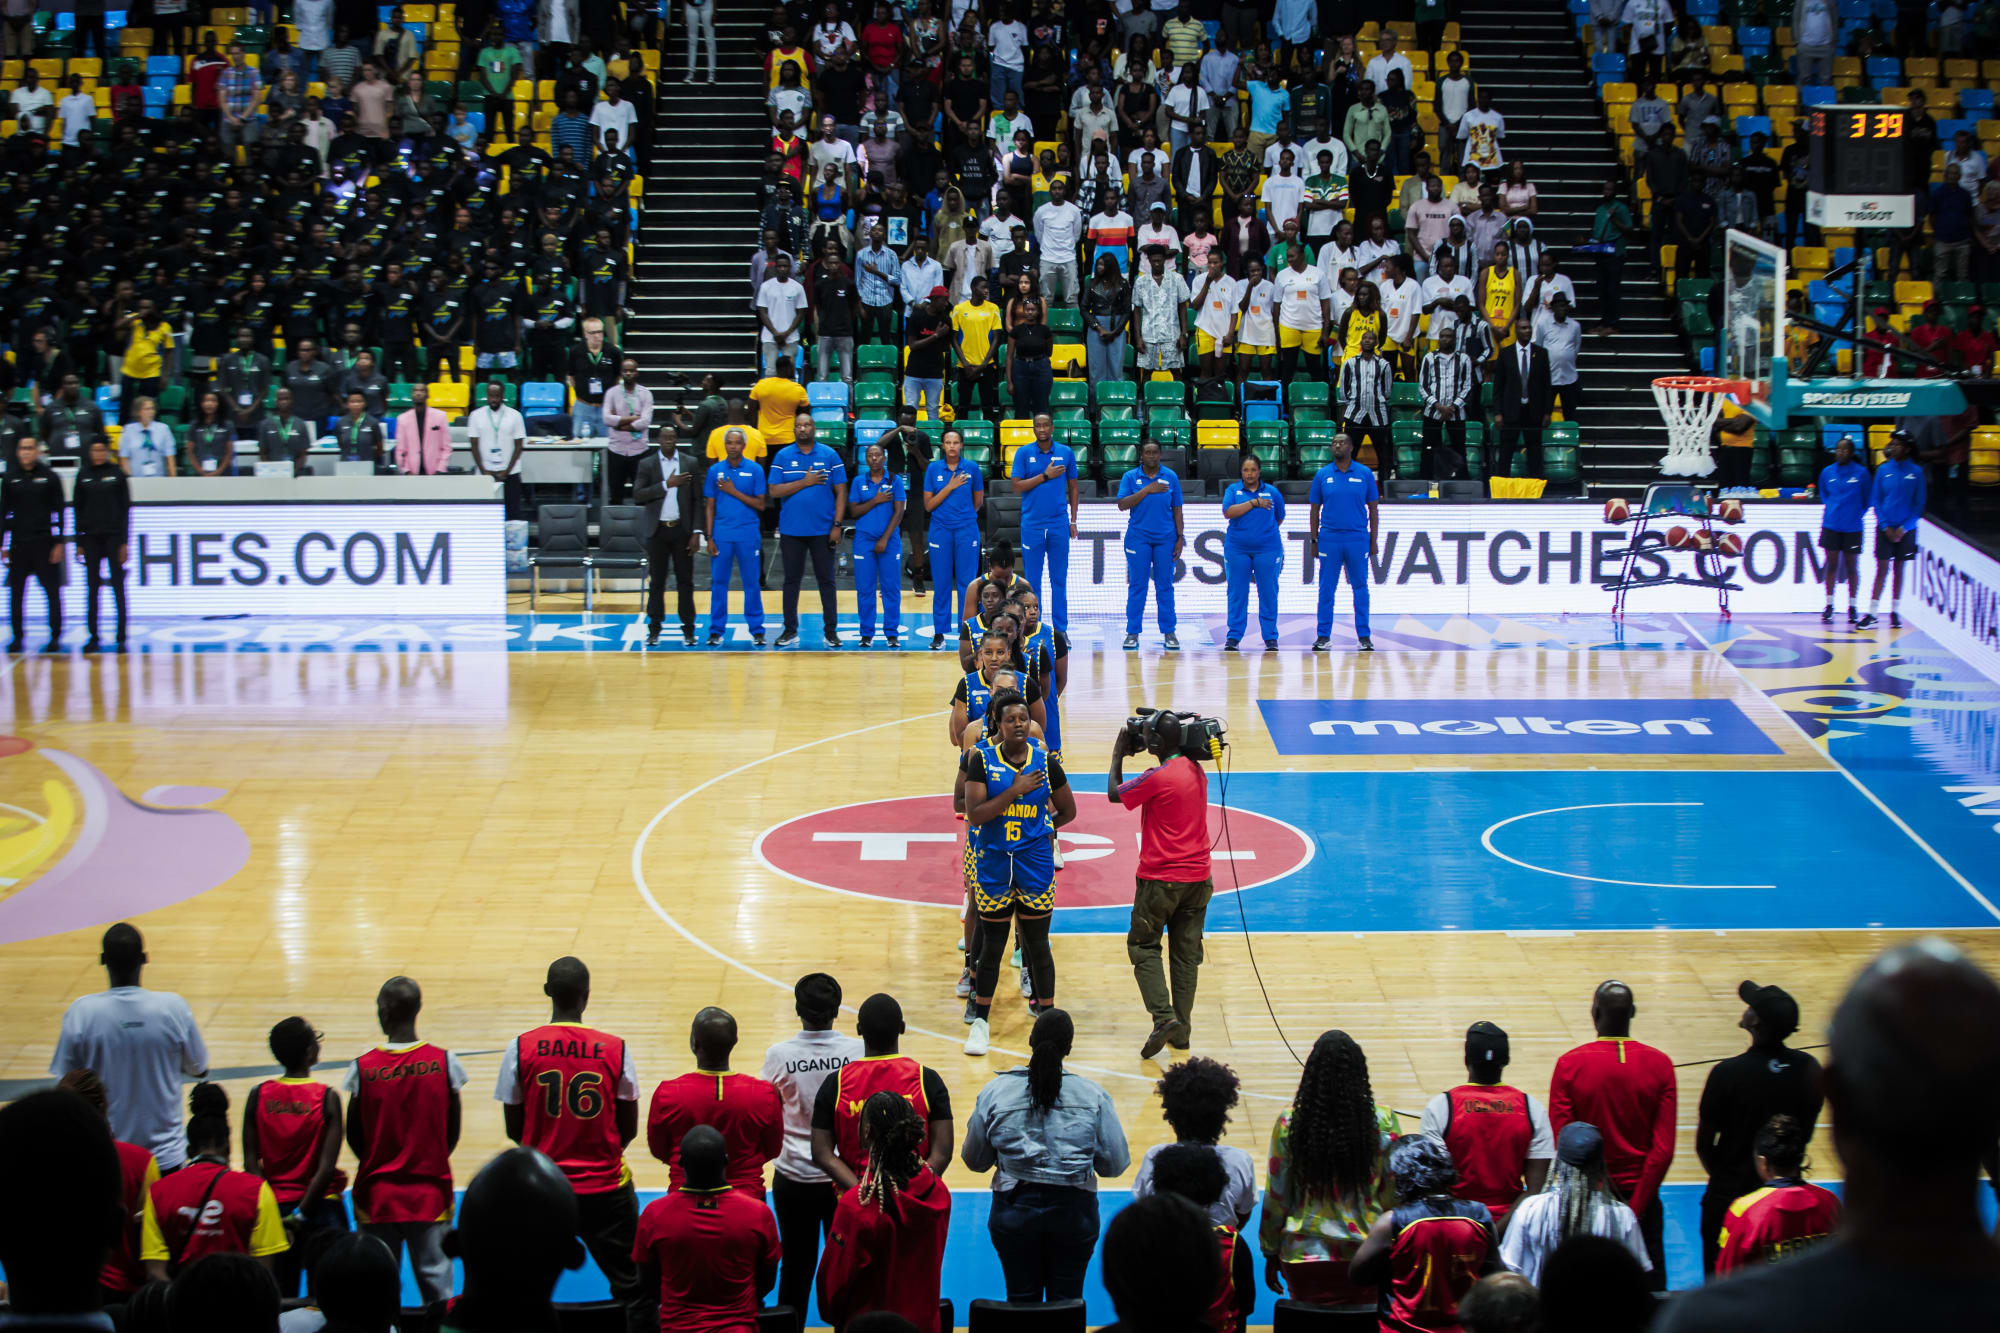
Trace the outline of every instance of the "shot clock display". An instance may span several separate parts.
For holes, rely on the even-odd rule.
[[[1905,108],[1870,105],[1813,107],[1807,114],[1810,136],[1808,219],[1817,225],[1836,227],[1902,227],[1912,223],[1915,211],[1907,180],[1907,113]]]

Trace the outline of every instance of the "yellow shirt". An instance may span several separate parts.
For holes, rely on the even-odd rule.
[[[719,461],[726,457],[724,439],[729,430],[742,430],[745,436],[744,458],[760,462],[767,456],[769,449],[763,433],[755,427],[725,425],[712,430],[706,441],[705,456],[708,460]]]
[[[1000,308],[991,302],[976,306],[967,300],[953,307],[951,318],[952,327],[961,335],[960,349],[962,365],[972,367],[981,364],[987,357],[1003,320]]]
[[[130,342],[122,359],[122,372],[124,376],[142,379],[156,378],[163,374],[164,366],[163,350],[173,345],[173,332],[164,320],[149,329],[139,322],[133,325]]]
[[[272,1190],[268,1183],[260,1182],[256,1219],[249,1242],[249,1254],[258,1257],[282,1253],[291,1248],[290,1238],[286,1231]],[[151,1203],[149,1189],[141,1223],[140,1258],[142,1262],[167,1262],[171,1256]]]
[[[1514,322],[1518,283],[1518,271],[1511,267],[1503,277],[1496,269],[1489,268],[1486,275],[1482,307],[1482,313],[1493,332],[1496,344],[1502,348],[1512,346],[1514,335]]]
[[[1381,350],[1385,325],[1384,315],[1380,309],[1365,313],[1354,307],[1346,316],[1346,331],[1342,354],[1344,360],[1361,354],[1361,339],[1364,333],[1371,331],[1376,334],[1377,350]]]
[[[808,403],[807,389],[795,381],[784,377],[771,376],[760,379],[751,387],[750,398],[757,404],[759,414],[757,426],[766,441],[782,445],[792,443],[794,436],[794,420],[797,410]]]

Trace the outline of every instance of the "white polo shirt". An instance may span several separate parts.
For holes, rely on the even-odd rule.
[[[478,453],[485,468],[490,472],[505,465],[513,451],[515,440],[525,440],[527,433],[523,417],[515,408],[504,405],[497,410],[483,405],[468,415],[467,426],[469,443]],[[509,475],[520,475],[525,455],[525,448],[520,459],[516,459],[509,471]]]
[[[1231,333],[1242,293],[1239,280],[1233,279],[1225,273],[1217,277],[1210,283],[1204,272],[1189,285],[1195,293],[1202,293],[1206,284],[1206,292],[1196,315],[1195,327],[1220,342]]]
[[[78,998],[66,1011],[49,1073],[58,1077],[83,1068],[95,1070],[104,1085],[113,1137],[151,1150],[163,1171],[179,1167],[187,1158],[183,1116],[183,1076],[207,1073],[210,1058],[186,1000],[174,993],[127,985]]]
[[[1310,266],[1296,272],[1288,264],[1282,267],[1270,278],[1278,292],[1278,322],[1280,327],[1317,332],[1322,329],[1323,323],[1320,296],[1321,275],[1318,269]]]

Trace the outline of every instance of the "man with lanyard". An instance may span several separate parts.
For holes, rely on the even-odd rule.
[[[1149,577],[1154,587],[1158,620],[1165,648],[1179,650],[1173,582],[1175,564],[1184,548],[1183,501],[1179,475],[1161,467],[1161,445],[1149,438],[1141,444],[1139,465],[1126,472],[1120,480],[1116,506],[1128,515],[1124,544],[1128,585],[1126,604],[1126,632],[1122,646],[1129,651],[1137,648]]]
[[[365,396],[357,389],[345,396],[346,413],[335,423],[334,432],[339,460],[343,462],[366,462],[379,465],[382,456],[383,434],[380,423],[366,411]]]
[[[254,436],[263,417],[268,390],[272,382],[272,367],[270,359],[255,350],[255,332],[249,325],[240,325],[235,331],[235,349],[221,357],[216,370],[216,383],[240,437]]]
[[[156,418],[156,406],[151,399],[137,404],[135,420],[121,431],[119,453],[130,477],[169,476],[176,474],[177,443],[170,427]],[[0,430],[0,443],[10,455],[20,432]]]
[[[53,455],[82,459],[93,440],[106,437],[101,415],[96,407],[82,397],[78,378],[74,373],[64,376],[59,393],[42,417],[42,435]],[[132,405],[136,416],[136,400]]]
[[[1333,461],[1318,471],[1309,490],[1310,519],[1306,559],[1318,562],[1317,628],[1313,651],[1328,651],[1334,607],[1340,576],[1344,572],[1353,591],[1356,634],[1360,651],[1373,651],[1369,620],[1371,564],[1376,548],[1379,490],[1372,470],[1353,459],[1351,439],[1340,433],[1332,442]]]
[[[711,464],[704,478],[705,523],[711,561],[711,600],[707,646],[716,647],[723,643],[728,617],[728,597],[732,568],[743,580],[746,621],[755,646],[764,645],[764,626],[760,584],[761,560],[760,516],[766,505],[767,480],[764,468],[743,458],[747,437],[741,428],[732,427],[723,432],[724,458]]]
[[[605,392],[602,405],[607,444],[605,459],[606,494],[608,504],[623,504],[625,491],[633,483],[639,460],[649,452],[647,441],[654,409],[654,399],[650,390],[638,383],[638,363],[632,356],[624,356],[620,363],[620,381]]]
[[[313,425],[294,413],[292,392],[282,385],[276,390],[274,411],[260,422],[257,429],[258,457],[264,461],[288,460],[292,462],[295,476],[309,473],[308,455],[317,437]],[[426,391],[428,386],[418,385],[420,391]]]
[[[606,392],[615,381],[622,357],[618,350],[607,343],[602,319],[590,318],[583,322],[584,339],[582,345],[571,348],[566,382],[574,398],[572,409],[572,433],[577,438],[602,438],[604,433],[601,405]]]
[[[520,517],[525,508],[525,489],[520,475],[526,440],[525,423],[517,410],[505,403],[505,387],[495,381],[486,385],[486,403],[468,416],[467,428],[473,461],[479,472],[502,483],[505,512],[510,519]]]
[[[994,737],[980,742],[965,757],[964,805],[975,851],[974,905],[984,926],[975,977],[975,1014],[962,1050],[969,1055],[985,1055],[989,1047],[989,1018],[992,999],[1006,951],[1009,919],[1013,919],[1035,992],[1031,1007],[1039,1014],[1055,1006],[1055,968],[1047,934],[1055,893],[1053,852],[1056,831],[1076,818],[1076,806],[1060,761],[1030,735],[1031,711],[1022,694],[1000,690],[989,705],[996,722]]]
[[[838,453],[817,443],[811,410],[802,406],[795,415],[794,440],[774,454],[769,469],[769,496],[781,503],[778,524],[783,574],[783,627],[776,646],[784,649],[798,643],[798,607],[806,561],[810,557],[822,604],[825,646],[834,650],[842,646],[837,631],[837,600],[834,573],[834,550],[845,513],[847,470]]]
[[[1859,630],[1874,626],[1885,581],[1892,577],[1889,623],[1893,629],[1901,626],[1898,604],[1903,587],[1905,567],[1917,557],[1918,545],[1916,530],[1927,503],[1927,479],[1924,469],[1911,458],[1913,443],[1910,433],[1899,428],[1889,435],[1886,460],[1875,470],[1869,496],[1876,515],[1876,541],[1877,568],[1868,612],[1855,624]]]
[[[647,555],[647,647],[657,646],[664,620],[666,578],[671,569],[677,589],[677,606],[685,647],[695,646],[695,606],[692,558],[700,537],[691,520],[693,474],[680,462],[676,429],[670,425],[660,428],[657,447],[638,459],[632,494],[633,503],[642,508],[640,528]]]
[[[1050,622],[1057,630],[1066,631],[1069,542],[1076,536],[1079,492],[1076,458],[1068,445],[1052,442],[1052,417],[1040,412],[1032,420],[1033,440],[1016,452],[1011,473],[1016,494],[1021,496],[1020,531],[1027,582],[1040,594],[1045,563],[1049,579]]]

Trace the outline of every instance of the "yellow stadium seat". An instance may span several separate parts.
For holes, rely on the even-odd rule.
[[[1608,105],[1628,104],[1637,100],[1636,84],[1627,82],[1617,82],[1604,85],[1602,91],[1603,101]]]
[[[102,77],[102,59],[95,57],[88,58],[74,58],[68,61],[67,73],[81,76],[87,79],[96,79]]]
[[[657,76],[660,68],[660,52],[656,49],[647,46],[638,52],[642,64],[650,75]]]
[[[1053,345],[1051,352],[1051,365],[1056,372],[1065,376],[1080,375],[1086,364],[1087,358],[1085,346],[1080,343],[1058,343]]]
[[[464,378],[453,381],[436,382],[429,385],[430,405],[444,411],[465,411],[470,403],[470,381]]]
[[[1835,83],[1843,85],[1852,81],[1857,81],[1863,76],[1863,62],[1859,57],[1845,56],[1836,56],[1833,63],[1834,67]]]
[[[250,21],[250,11],[246,8],[231,7],[210,10],[210,24],[247,25]]]
[[[1726,26],[1705,26],[1702,30],[1704,42],[1712,48],[1728,49],[1734,46],[1735,35],[1733,28]]]
[[[1758,90],[1754,84],[1744,83],[1731,83],[1723,86],[1722,105],[1729,108],[1753,108],[1759,105]],[[1748,110],[1737,110],[1731,114],[1749,114]]]
[[[1743,75],[1746,67],[1744,58],[1737,54],[1727,54],[1712,60],[1712,71],[1714,75],[1719,76],[1731,74]]]
[[[1800,103],[1798,87],[1792,85],[1769,84],[1763,89],[1763,101],[1766,108],[1785,106],[1797,107]]]
[[[1971,82],[1979,79],[1979,62],[1974,59],[1945,59],[1943,63],[1945,77],[1955,83],[1962,80]]]
[[[55,83],[60,81],[64,71],[64,62],[60,59],[44,59],[29,60],[29,67],[35,70],[45,83]]]
[[[181,83],[175,85],[171,91],[171,103],[175,106],[191,105],[192,88],[189,84]]]
[[[1898,280],[1894,285],[1895,300],[1902,305],[1913,305],[1918,307],[1935,298],[1933,284],[1928,281]]]
[[[435,7],[431,5],[405,5],[403,8],[405,21],[411,23],[431,23],[436,21],[436,14]]]
[[[1942,77],[1941,61],[1933,57],[1910,57],[1903,61],[1903,71],[1906,77],[1912,80],[1921,79],[1937,79]]]
[[[1826,269],[1830,264],[1830,256],[1827,247],[1795,246],[1791,252],[1791,262],[1797,268]]]
[[[1204,420],[1196,422],[1196,443],[1199,448],[1222,448],[1241,449],[1241,422],[1232,419],[1226,420]]]

